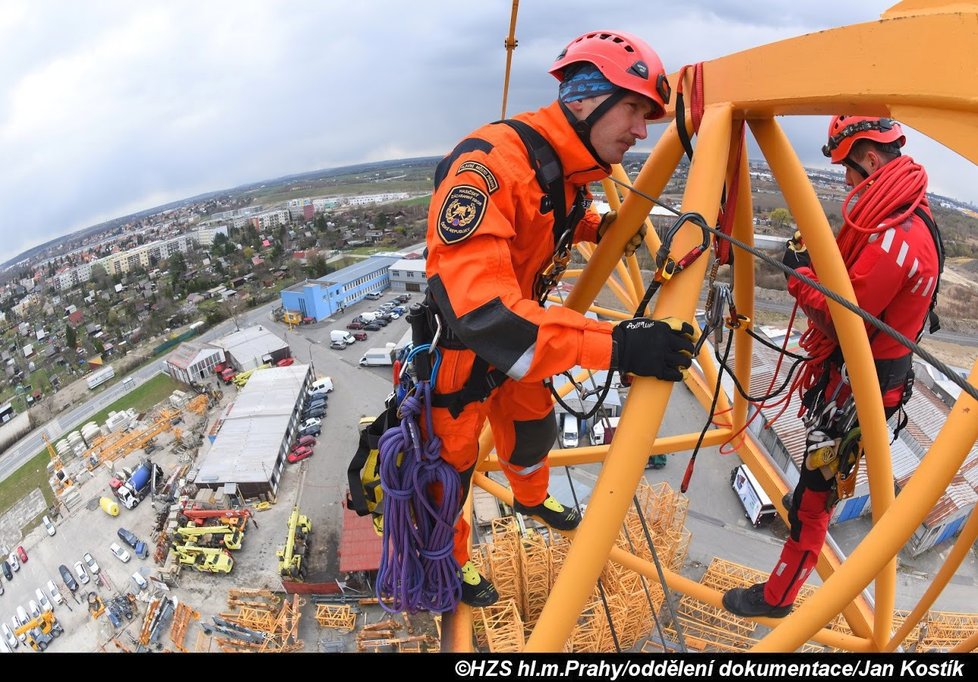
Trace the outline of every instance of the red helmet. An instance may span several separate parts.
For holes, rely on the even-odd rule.
[[[862,139],[867,139],[883,144],[896,142],[900,148],[905,144],[906,139],[899,124],[891,119],[875,117],[837,115],[832,120],[829,127],[827,144],[823,146],[822,151],[826,157],[830,157],[833,164],[842,163],[848,156],[855,141]]]
[[[630,34],[621,32],[602,31],[587,33],[571,41],[559,55],[549,72],[562,82],[565,68],[575,63],[586,62],[595,65],[609,82],[621,88],[641,95],[651,100],[653,107],[646,119],[653,120],[662,117],[671,94],[671,89],[662,63],[656,52],[643,41]]]

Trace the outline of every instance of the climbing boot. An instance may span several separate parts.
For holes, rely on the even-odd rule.
[[[497,602],[499,598],[498,593],[490,581],[483,577],[478,571],[470,559],[461,568],[461,601],[469,606],[479,608],[488,606]]]
[[[515,499],[514,504],[514,510],[522,514],[536,517],[552,528],[563,531],[569,531],[575,529],[581,521],[581,516],[576,508],[566,507],[560,503],[552,496],[548,495],[542,503],[534,506],[527,506]]]
[[[759,617],[782,618],[788,615],[793,609],[793,604],[785,606],[775,606],[770,604],[765,600],[764,593],[766,583],[759,583],[746,588],[734,588],[726,591],[722,599],[722,604],[726,610],[736,615],[746,617]]]

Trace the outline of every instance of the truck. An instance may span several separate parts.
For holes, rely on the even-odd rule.
[[[134,472],[127,482],[115,491],[116,495],[125,507],[133,510],[150,491],[152,487],[152,480],[155,474],[162,477],[162,471],[155,465],[151,461],[147,460]]]
[[[330,333],[330,341],[333,343],[342,343],[348,346],[355,343],[355,339],[350,332],[343,330],[332,330]]]
[[[236,375],[236,370],[232,367],[228,366],[223,369],[220,374],[221,379],[226,385],[231,383],[234,379]]]
[[[759,527],[762,523],[772,521],[777,515],[777,510],[759,482],[746,465],[742,464],[732,469],[730,476],[731,486],[743,505],[745,514],[754,527]]]
[[[200,547],[189,543],[183,545],[175,544],[172,548],[176,555],[179,564],[192,566],[196,571],[214,573],[228,573],[232,570],[234,561],[228,549]]]
[[[44,651],[54,639],[60,636],[64,631],[57,619],[51,612],[43,612],[38,616],[28,620],[14,631],[15,636],[22,638],[34,651]]]
[[[359,361],[359,366],[393,366],[395,344],[389,343],[383,348],[374,348],[368,349]]]
[[[239,528],[228,525],[218,525],[216,526],[187,526],[177,528],[176,532],[185,542],[192,543],[200,547],[221,547],[234,550],[240,549],[243,533]]]
[[[107,366],[92,373],[86,378],[86,382],[90,390],[93,390],[97,387],[108,381],[115,376],[115,372],[113,366]]]

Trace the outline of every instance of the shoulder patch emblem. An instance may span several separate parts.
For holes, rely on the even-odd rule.
[[[478,188],[466,185],[460,185],[452,188],[444,201],[439,213],[437,231],[443,242],[449,245],[461,242],[473,234],[480,224],[485,215],[488,198],[485,192]]]
[[[489,168],[481,163],[474,161],[468,161],[461,163],[455,175],[459,175],[464,172],[473,172],[481,176],[486,183],[487,188],[490,194],[496,191],[499,186],[498,182]]]

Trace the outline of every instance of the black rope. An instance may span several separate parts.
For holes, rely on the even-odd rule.
[[[659,639],[665,652],[666,640],[659,615],[652,600],[651,593],[648,584],[648,580],[643,574],[638,574],[647,602],[649,605],[653,620]],[[635,544],[626,525],[624,528],[625,536],[632,554],[636,555],[636,549]],[[668,590],[667,586],[663,586],[663,591]]]
[[[675,627],[680,648],[682,652],[688,652],[682,626],[678,618],[672,595],[667,583],[662,566],[655,548],[648,525],[639,503],[637,495],[633,495],[633,503],[636,509],[648,545],[650,549],[664,595],[664,600]]]
[[[732,345],[733,334],[728,334],[727,342],[717,375],[717,380],[712,400],[706,421],[693,450],[680,488],[682,493],[686,493],[693,471],[697,455],[707,432],[714,418],[719,395],[721,390],[723,370],[727,368],[727,361]]]
[[[946,365],[928,352],[886,323],[817,282],[737,239],[705,224],[697,223],[698,227],[709,232],[718,238],[724,239],[788,275],[796,278],[859,317],[866,323],[871,325],[888,335],[903,346],[926,361],[940,371],[974,400],[978,401],[978,390]],[[609,175],[610,180],[628,189],[638,195],[668,210],[678,216],[682,214],[678,210]]]

